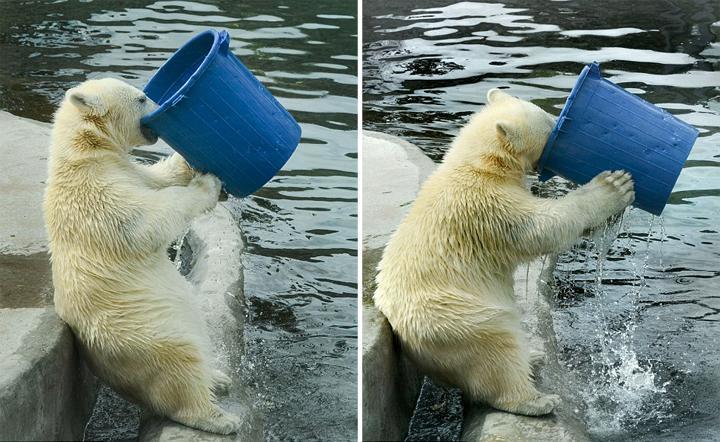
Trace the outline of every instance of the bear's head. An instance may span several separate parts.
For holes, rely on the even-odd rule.
[[[81,122],[92,126],[99,135],[107,139],[113,144],[127,150],[136,146],[154,144],[157,140],[157,136],[150,130],[141,125],[141,118],[155,109],[157,105],[148,98],[143,92],[121,80],[110,78],[89,80],[67,91],[60,112],[69,113]]]
[[[509,151],[524,163],[527,169],[535,169],[550,134],[555,125],[556,119],[536,105],[512,96],[498,89],[491,89],[487,94],[487,113],[491,115],[495,123],[495,133],[503,148]]]
[[[498,89],[492,89],[487,94],[487,104],[481,112],[476,113],[455,139],[443,162],[449,164],[468,164],[475,168],[490,170],[496,175],[504,175],[509,173],[515,176],[519,173],[528,172],[536,167],[550,133],[555,125],[555,118],[534,104],[514,97]]]

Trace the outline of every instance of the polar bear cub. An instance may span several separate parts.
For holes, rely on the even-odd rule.
[[[571,247],[586,229],[598,226],[630,204],[634,198],[633,184],[630,176],[622,171],[601,173],[587,184],[558,199],[540,199],[530,194],[525,184],[525,174],[535,168],[555,119],[536,106],[495,89],[487,93],[488,105],[461,130],[441,164],[423,185],[408,214],[389,241],[378,268],[375,304],[387,318],[406,351],[422,370],[438,380],[461,388],[469,400],[486,403],[498,409],[525,415],[543,415],[551,412],[560,402],[559,396],[539,393],[533,385],[531,367],[534,358],[521,328],[521,315],[513,299],[513,272],[520,263]]]
[[[68,92],[55,115],[49,158],[49,176],[44,203],[44,210],[50,245],[56,312],[73,329],[94,373],[127,398],[185,425],[212,432],[227,434],[239,429],[239,418],[224,411],[215,404],[215,391],[229,386],[230,378],[210,366],[210,345],[202,318],[193,307],[191,284],[180,275],[167,255],[167,246],[185,232],[193,218],[216,205],[221,185],[214,176],[196,174],[178,154],[151,166],[143,166],[130,161],[129,152],[132,147],[154,143],[157,137],[141,128],[140,118],[156,107],[142,92],[118,79],[89,80]]]

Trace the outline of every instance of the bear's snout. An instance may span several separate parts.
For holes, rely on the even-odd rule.
[[[146,141],[148,141],[148,144],[152,144],[156,143],[158,139],[158,135],[151,129],[145,125],[141,125],[141,132]]]

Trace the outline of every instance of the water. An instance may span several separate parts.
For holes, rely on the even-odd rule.
[[[609,252],[619,232],[625,232],[624,219],[599,230],[588,243],[592,248],[586,250],[585,271],[594,275],[594,284],[584,288],[586,297],[588,290],[592,290],[592,298],[588,302],[594,310],[587,322],[594,324],[597,346],[591,354],[582,356],[588,361],[585,366],[582,360],[574,355],[564,358],[565,368],[572,370],[589,366],[588,377],[582,377],[587,386],[578,392],[585,408],[584,412],[592,434],[611,438],[624,431],[626,427],[636,427],[644,422],[654,421],[661,422],[672,417],[669,411],[673,405],[666,393],[671,380],[660,383],[653,361],[639,361],[634,342],[639,317],[641,293],[646,289],[645,277],[648,267],[652,234],[655,221],[654,216],[650,221],[644,250],[640,248],[628,258],[633,274],[633,286],[626,289],[622,306],[627,315],[622,323],[613,323],[608,318],[606,305],[609,301],[604,283],[606,276],[605,268]]]
[[[559,391],[565,401],[560,411],[567,419],[580,419],[594,440],[716,440],[720,421],[720,347],[715,343],[720,329],[720,271],[716,268],[720,252],[720,235],[717,223],[720,207],[720,3],[713,1],[644,2],[538,1],[479,2],[417,1],[382,2],[374,0],[364,2],[363,83],[364,127],[400,136],[419,145],[432,159],[439,160],[459,128],[484,104],[487,89],[508,86],[508,92],[531,101],[557,116],[584,63],[600,61],[604,76],[699,128],[701,133],[662,217],[654,220],[644,212],[632,209],[612,231],[581,242],[575,249],[562,255],[556,271],[557,299],[553,315],[563,371],[543,380],[543,388]],[[532,187],[549,196],[564,193],[571,186],[555,178],[546,185]]]
[[[193,34],[209,27],[228,29],[232,37],[231,48],[296,118],[303,129],[303,139],[295,155],[274,180],[252,197],[227,202],[246,234],[247,246],[244,258],[247,313],[244,336],[246,350],[239,381],[249,386],[257,408],[263,415],[266,440],[356,440],[357,333],[356,324],[357,177],[356,76],[356,5],[352,2],[217,1],[213,2],[136,0],[111,2],[15,1],[0,4],[0,110],[47,122],[65,90],[86,79],[108,76],[119,77],[141,88],[154,70]],[[154,159],[169,152],[150,146],[137,154]],[[95,433],[111,439],[128,437],[127,431]]]

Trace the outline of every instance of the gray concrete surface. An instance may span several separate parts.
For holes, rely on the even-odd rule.
[[[405,215],[425,179],[435,170],[436,164],[417,147],[397,137],[373,131],[363,131],[362,167],[363,185],[363,249],[383,249],[390,236]]]
[[[49,124],[18,117],[0,110],[0,162],[2,169],[0,176],[0,236],[0,254],[10,253],[14,255],[38,253],[47,250],[47,240],[42,215],[42,199],[47,175],[46,164],[49,143],[50,129]]]
[[[363,307],[363,339],[362,343],[363,379],[362,416],[363,441],[392,441],[403,440],[407,432],[422,382],[422,378],[407,358],[403,356],[395,342],[390,326],[385,318],[374,306],[367,305]]]
[[[28,441],[49,440],[75,440],[82,439],[84,424],[92,406],[95,389],[95,380],[78,355],[70,330],[55,314],[52,308],[36,308],[0,309],[0,335],[4,341],[0,348],[0,440]]]
[[[236,440],[236,435],[217,435],[189,428],[174,422],[160,419],[147,415],[143,419],[138,440],[142,442],[158,442],[162,441],[169,442],[228,442]],[[261,439],[250,439],[252,440],[262,440]]]
[[[364,295],[363,328],[363,432],[365,440],[399,440],[404,436],[410,415],[406,412],[408,391],[416,398],[420,379],[416,374],[409,376],[397,369],[396,359],[402,358],[395,345],[387,320],[372,306],[371,297],[374,287],[375,266],[389,237],[403,217],[425,178],[435,169],[434,163],[415,146],[396,137],[365,131],[363,135],[363,285]],[[558,417],[535,418],[513,415],[478,405],[466,405],[462,439],[469,441],[587,441],[583,428],[579,423],[560,421]],[[520,267],[515,276],[515,289],[517,301],[524,313],[524,320],[532,346],[547,353],[547,362],[540,370],[554,370],[556,346],[549,303],[546,298],[550,293],[547,283],[554,267],[554,259],[550,257]]]

